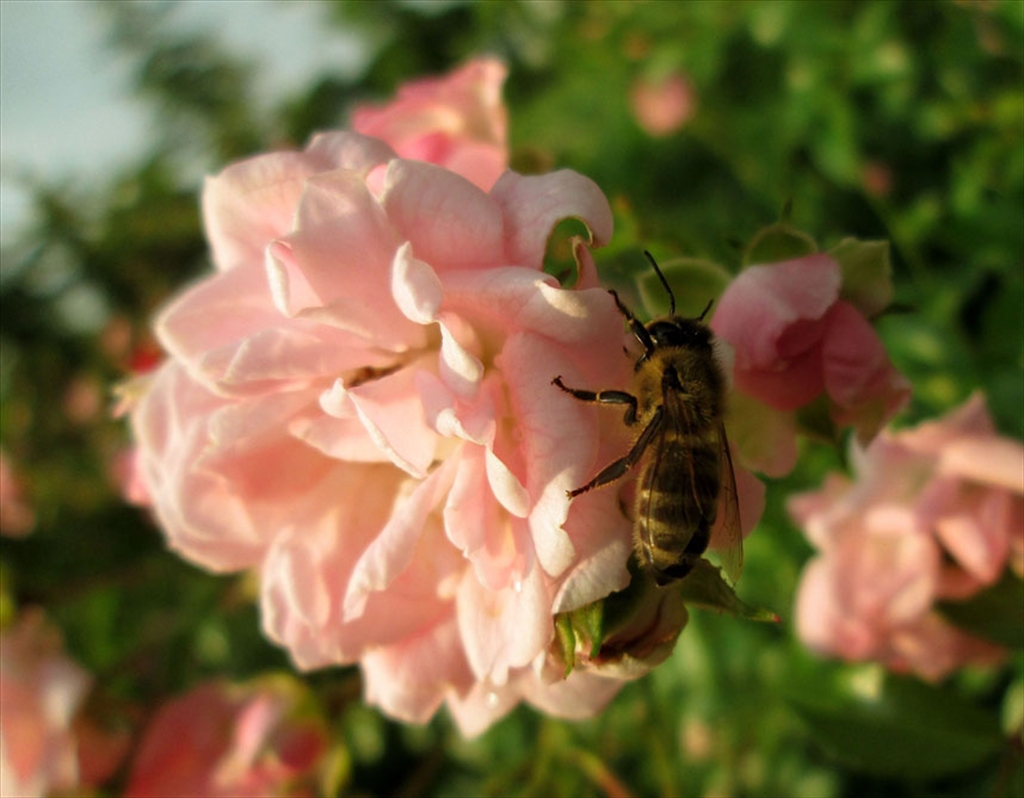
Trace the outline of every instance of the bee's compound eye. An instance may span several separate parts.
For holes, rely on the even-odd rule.
[[[658,347],[697,347],[710,346],[710,332],[704,325],[693,320],[676,317],[668,319],[657,320],[647,325],[647,331]]]
[[[657,346],[665,347],[676,346],[682,346],[687,342],[687,338],[680,326],[670,321],[655,321],[648,326],[648,331]]]

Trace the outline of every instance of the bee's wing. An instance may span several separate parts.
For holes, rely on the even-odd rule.
[[[718,552],[722,565],[729,580],[735,584],[739,578],[743,565],[743,539],[737,490],[729,445],[723,424],[719,423],[718,432],[720,455],[720,483],[719,502],[716,521],[711,534],[710,546]]]
[[[641,481],[648,487],[662,484],[662,470],[666,464],[664,458],[664,439],[672,423],[672,417],[669,409],[663,406],[651,424],[658,424],[647,446],[644,458],[645,466],[642,471]],[[650,518],[652,514],[652,504],[656,496],[654,490],[648,490],[646,496],[646,501],[642,504],[637,506],[638,516],[646,518]],[[644,541],[649,544],[651,540]]]
[[[662,464],[662,456],[666,450],[663,442],[666,437],[679,441],[686,441],[697,432],[699,428],[692,409],[675,391],[665,391],[663,405],[665,416],[662,430],[654,446],[655,455],[651,468],[653,472],[659,472]],[[709,515],[712,508],[706,498],[698,489],[698,478],[691,452],[687,446],[682,446],[679,450],[685,457],[685,466],[682,472],[676,472],[683,481],[683,489],[689,493],[686,501],[679,507],[685,517],[684,523],[688,528],[697,525],[702,518]],[[654,483],[658,485],[669,485],[676,481],[659,475]],[[678,463],[665,465],[666,469],[679,468]]]

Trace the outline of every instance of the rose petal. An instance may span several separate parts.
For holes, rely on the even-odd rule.
[[[474,268],[493,264],[500,259],[504,226],[500,211],[485,193],[468,181],[440,167],[417,161],[394,160],[389,164],[382,202],[390,220],[403,240],[411,242],[418,257],[428,262],[439,271],[469,267]]]
[[[388,144],[376,137],[345,131],[335,131],[315,135],[306,149],[307,155],[321,159],[335,168],[351,170],[364,179],[376,166],[387,163],[395,157],[395,153]]]
[[[487,478],[486,465],[487,450],[478,446],[465,446],[456,477],[444,509],[445,530],[448,538],[472,564],[476,577],[486,589],[499,590],[515,584],[532,559],[529,539],[520,525],[511,522],[496,503]]]
[[[561,170],[549,174],[533,176],[524,176],[508,171],[497,182],[491,192],[491,199],[500,207],[506,223],[505,262],[530,267],[538,270],[542,269],[548,238],[558,222],[568,218],[576,218],[585,223],[591,235],[591,244],[601,246],[610,240],[613,229],[613,217],[606,198],[597,185],[588,178],[570,170]]]
[[[344,418],[352,411],[362,424],[373,443],[396,465],[418,479],[425,476],[427,468],[433,460],[438,440],[436,434],[427,424],[423,414],[423,404],[418,392],[415,367],[410,366],[348,389],[336,382],[325,402],[344,405],[352,410],[338,409]]]
[[[568,380],[577,378],[579,358],[575,363],[538,335],[523,333],[509,336],[497,364],[503,373],[517,376],[509,385],[510,410],[518,422],[514,445],[524,465],[527,492],[534,498],[528,521],[537,554],[544,571],[555,578],[566,569],[575,557],[576,549],[563,528],[569,509],[566,491],[577,487],[587,478],[595,460],[595,409],[586,407],[551,384],[553,378],[561,374]],[[594,357],[606,356],[595,352]]]
[[[507,114],[501,99],[501,88],[508,69],[496,59],[473,59],[451,75],[414,81],[400,88],[396,99],[382,107],[359,106],[352,113],[353,129],[386,140],[405,158],[419,159],[442,165],[487,190],[507,167],[508,157],[506,142]]]
[[[491,490],[501,506],[512,515],[519,518],[525,518],[530,512],[530,497],[525,487],[500,458],[496,456],[492,450],[488,449],[485,456],[486,473]]]
[[[604,708],[625,684],[622,680],[606,678],[588,672],[574,671],[564,680],[548,683],[535,679],[525,681],[522,688],[527,701],[547,713],[561,718],[572,719],[581,719],[590,717]]]
[[[392,278],[392,291],[398,307],[409,320],[419,324],[428,324],[436,320],[443,298],[443,289],[438,276],[428,264],[413,257],[411,244],[405,243],[398,250],[395,256]]]
[[[840,301],[830,310],[826,319],[827,326],[822,345],[822,358],[825,389],[836,405],[833,416],[838,425],[856,425],[860,440],[871,440],[890,417],[909,401],[911,389],[909,382],[892,367],[882,343],[866,319],[849,303]]]
[[[462,735],[468,738],[472,738],[480,734],[507,714],[522,699],[518,684],[495,685],[484,681],[474,683],[468,691],[447,696],[446,703]]]
[[[526,665],[551,642],[553,634],[550,618],[551,599],[539,569],[534,565],[528,569],[515,584],[497,591],[484,588],[470,571],[462,581],[456,601],[458,622],[470,667],[477,679],[501,685],[507,682],[510,669]]]
[[[749,266],[737,276],[718,300],[710,326],[716,334],[730,343],[736,349],[736,367],[738,371],[757,370],[779,370],[781,360],[792,358],[797,342],[789,339],[786,359],[779,354],[779,341],[791,325],[801,320],[810,321],[821,319],[837,299],[841,280],[840,266],[826,254],[815,254],[803,258],[762,266]],[[799,349],[808,352],[814,331],[808,330],[812,335]]]
[[[424,416],[429,427],[443,437],[460,438],[481,445],[490,445],[494,438],[496,417],[491,390],[482,390],[469,402],[463,400],[438,378],[428,371],[420,370],[417,374],[417,387],[423,400]],[[494,382],[493,376],[484,380]]]
[[[449,459],[418,484],[408,498],[398,501],[387,523],[366,549],[355,565],[344,597],[343,616],[346,621],[360,617],[364,612],[369,594],[387,589],[399,574],[408,567],[413,557],[428,514],[434,511],[450,489],[456,473],[457,460]]]
[[[229,166],[217,176],[205,178],[202,200],[203,222],[212,251],[214,264],[223,272],[242,265],[253,266],[262,262],[264,248],[270,241],[290,231],[297,202],[307,178],[329,165],[318,153],[281,152],[258,156]]]
[[[438,363],[440,376],[447,387],[464,399],[472,399],[477,395],[485,370],[482,362],[460,343],[451,330],[454,319],[447,318],[438,324],[441,334],[441,349]]]
[[[824,557],[815,557],[803,570],[795,604],[795,612],[798,636],[803,643],[816,652],[843,656],[848,659],[863,659],[871,656],[878,646],[874,630],[846,613],[845,608],[838,604],[832,561]]]
[[[923,423],[915,428],[901,431],[900,438],[902,444],[913,451],[933,457],[938,455],[953,442],[961,439],[977,437],[987,439],[995,435],[995,429],[982,392],[974,392],[964,404],[952,410],[941,418]]]
[[[298,668],[309,669],[357,659],[367,641],[366,626],[343,624],[341,615],[345,586],[357,561],[389,519],[392,499],[402,479],[401,472],[389,465],[339,465],[300,502],[292,503],[289,524],[284,525],[268,550],[261,570],[261,606],[264,631],[270,638],[287,647]],[[421,619],[408,616],[396,617],[389,631],[399,633],[405,623],[421,623]],[[378,622],[377,616],[360,621]]]
[[[454,689],[466,690],[473,681],[462,650],[457,624],[452,616],[419,634],[407,638],[393,645],[372,650],[365,655],[362,662],[365,700],[369,704],[378,706],[389,715],[409,723],[426,723],[443,701]]]
[[[899,630],[892,638],[889,666],[898,670],[911,669],[930,681],[937,681],[965,663],[994,664],[1004,659],[1006,653],[996,646],[957,629],[936,613],[929,613],[912,626]]]
[[[1007,532],[1010,523],[1011,497],[1006,492],[991,490],[974,507],[939,519],[936,525],[937,536],[945,548],[965,570],[984,584],[992,584],[998,580],[1006,564],[1009,551],[1009,539]]]
[[[280,239],[270,251],[274,283],[288,283],[289,290],[278,289],[277,294],[288,299],[287,314],[349,330],[364,337],[376,346],[395,350],[422,345],[423,328],[406,319],[392,297],[391,266],[399,242],[379,203],[354,173],[341,170],[319,175],[308,181],[298,211],[294,232]],[[311,291],[316,300],[312,305],[300,304],[299,298],[306,302]]]
[[[632,522],[622,511],[617,494],[611,491],[595,491],[579,497],[571,503],[569,513],[563,527],[579,556],[571,567],[562,573],[552,608],[553,613],[570,612],[600,599],[627,586],[630,580],[627,564],[632,547]]]
[[[158,517],[172,545],[194,561],[216,571],[236,570],[256,564],[271,528],[255,522],[250,505],[223,476],[195,466],[209,447],[211,418],[216,410],[223,407],[223,402],[190,379],[178,364],[170,360],[155,375],[150,389],[142,399],[132,417],[134,435],[140,447],[141,471]]]
[[[1024,495],[1024,447],[1017,441],[994,436],[975,437],[952,441],[941,449],[938,469],[941,474],[958,477],[983,485],[988,485]]]

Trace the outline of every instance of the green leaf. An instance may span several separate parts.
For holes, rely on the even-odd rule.
[[[680,582],[679,589],[683,599],[686,604],[727,613],[736,617],[761,622],[779,622],[779,616],[768,610],[752,607],[740,600],[733,589],[723,578],[720,570],[704,559],[700,559],[692,571]]]
[[[1011,648],[1024,647],[1024,582],[1007,569],[1001,581],[964,602],[943,602],[938,605],[939,611],[951,622],[964,630]]]
[[[832,758],[849,768],[878,776],[920,780],[933,779],[958,773],[979,765],[997,755],[1003,743],[997,717],[969,702],[950,688],[927,685],[913,678],[886,674],[879,665],[840,667],[820,664],[809,672],[794,675],[789,697],[790,702],[810,728],[814,742]]]
[[[888,307],[892,301],[894,293],[891,268],[890,245],[888,241],[861,241],[854,238],[846,238],[827,252],[840,264],[842,275],[841,297],[857,307],[869,318],[876,316]]]
[[[800,258],[818,251],[817,244],[811,236],[783,221],[760,229],[746,246],[743,256],[743,266],[775,263]]]

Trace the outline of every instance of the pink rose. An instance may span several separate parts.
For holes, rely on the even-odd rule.
[[[160,707],[146,728],[134,758],[124,794],[130,798],[154,796],[206,796],[212,798],[300,795],[313,794],[320,778],[320,770],[328,744],[327,730],[319,718],[302,715],[300,685],[286,677],[269,678],[238,686],[218,681],[205,683]]]
[[[681,128],[694,114],[696,105],[696,91],[685,75],[676,70],[660,77],[642,77],[634,81],[631,91],[630,98],[633,114],[641,128],[654,137],[665,136]]]
[[[827,254],[814,254],[799,259],[745,268],[720,297],[710,327],[735,349],[734,374],[735,389],[759,402],[761,411],[745,405],[748,424],[755,427],[762,443],[745,445],[740,436],[735,437],[747,463],[777,477],[791,470],[796,456],[792,413],[824,394],[833,421],[840,426],[854,426],[861,442],[866,442],[909,400],[910,384],[893,368],[878,337],[860,310],[840,297],[842,276],[839,264]],[[774,438],[775,442],[769,447],[762,442]]]
[[[155,373],[131,414],[144,482],[173,548],[211,570],[260,569],[264,628],[304,669],[360,661],[368,699],[402,720],[425,721],[445,702],[466,732],[479,732],[521,699],[570,718],[591,714],[614,694],[620,682],[578,671],[566,681],[546,667],[555,616],[600,598],[626,585],[631,530],[612,490],[595,492],[568,505],[565,493],[629,447],[620,416],[574,401],[549,384],[556,374],[581,385],[628,385],[632,365],[622,353],[623,323],[609,295],[599,287],[588,249],[576,244],[581,278],[573,291],[541,271],[547,237],[559,219],[584,219],[598,245],[608,240],[613,222],[607,202],[593,182],[568,170],[530,178],[507,171],[488,193],[462,177],[432,164],[400,159],[380,140],[344,133],[319,136],[301,153],[275,153],[237,164],[207,182],[202,206],[217,271],[185,292],[160,315],[156,331],[170,358]]]
[[[894,670],[911,670],[934,680],[965,664],[998,660],[1001,650],[952,626],[933,608],[936,600],[964,599],[999,580],[1008,564],[1017,568],[1011,552],[1022,549],[1024,506],[1024,446],[996,435],[980,395],[975,395],[963,406],[942,419],[902,432],[884,432],[865,449],[853,445],[854,481],[832,474],[820,491],[792,497],[788,508],[820,552],[805,569],[797,597],[798,634],[812,649],[854,660],[878,660]]]
[[[41,612],[32,610],[24,613],[15,624],[0,636],[0,778],[4,795],[35,796],[72,793],[96,786],[112,774],[126,750],[127,737],[102,731],[80,713],[92,681],[90,675],[64,655],[59,633],[46,622]]]
[[[466,178],[485,191],[490,189],[508,166],[507,130],[507,113],[500,93],[508,70],[497,59],[476,59],[448,76],[413,81],[399,88],[397,98],[384,106],[358,106],[352,114],[352,129],[356,132],[384,140],[403,158],[421,160],[440,165]]]

